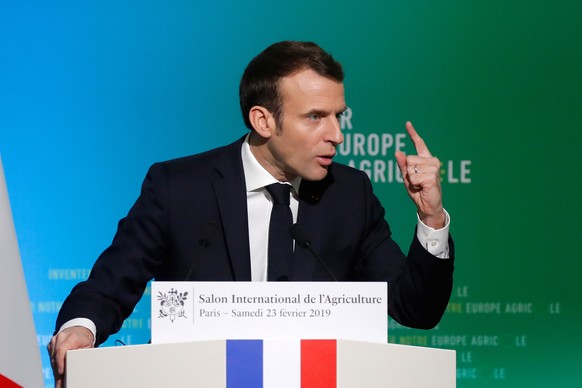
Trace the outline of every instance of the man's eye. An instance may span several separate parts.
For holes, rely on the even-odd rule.
[[[308,114],[308,119],[314,121],[316,121],[320,119],[322,117],[318,114],[310,114],[309,116]]]

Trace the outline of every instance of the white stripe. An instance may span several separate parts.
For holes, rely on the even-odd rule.
[[[300,388],[300,340],[263,340],[263,366],[264,388]]]

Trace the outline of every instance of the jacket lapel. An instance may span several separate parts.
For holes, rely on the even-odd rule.
[[[242,166],[241,153],[242,141],[239,140],[227,147],[216,165],[216,169],[221,178],[215,181],[214,188],[224,232],[228,255],[230,259],[235,281],[251,281],[250,252],[248,237],[248,217],[245,180]]]

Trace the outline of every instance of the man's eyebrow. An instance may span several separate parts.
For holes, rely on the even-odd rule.
[[[307,112],[306,111],[306,116],[313,115],[311,114],[316,114],[320,116],[325,116],[331,113],[322,109],[320,109],[314,108],[316,109],[312,109]]]
[[[308,111],[305,115],[309,115],[316,114],[322,116],[331,115],[329,114],[338,115],[343,114],[348,108],[347,106],[335,112],[331,111],[327,111],[322,109],[315,108]]]

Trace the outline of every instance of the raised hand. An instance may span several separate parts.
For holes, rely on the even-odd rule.
[[[409,120],[406,124],[406,129],[416,149],[417,155],[405,155],[402,151],[397,151],[395,156],[403,178],[406,189],[410,197],[415,204],[420,218],[423,223],[435,229],[439,229],[445,226],[446,218],[442,203],[442,190],[440,180],[440,168],[441,164],[439,160],[431,154],[423,139],[418,134]]]

